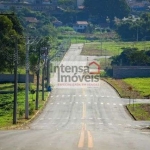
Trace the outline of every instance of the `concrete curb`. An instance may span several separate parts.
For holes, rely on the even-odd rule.
[[[117,89],[111,84],[106,80],[102,78],[99,78],[110,85],[116,92],[120,98],[124,98],[122,97],[121,96]]]
[[[131,113],[126,104],[125,109],[126,109],[128,114],[130,115],[133,120],[137,121],[133,114]]]

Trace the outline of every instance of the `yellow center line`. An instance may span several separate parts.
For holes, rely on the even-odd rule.
[[[83,110],[82,119],[85,119],[86,115],[86,105],[87,104],[83,103]]]
[[[82,128],[79,141],[78,146],[78,148],[80,148],[84,147],[84,143],[85,135],[85,124],[83,122],[82,127]]]
[[[87,130],[88,134],[88,148],[93,148],[93,138],[89,130],[88,132]]]

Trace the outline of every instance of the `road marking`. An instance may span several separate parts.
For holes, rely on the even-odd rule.
[[[101,102],[101,105],[103,105],[103,102]]]
[[[50,120],[53,118],[48,118]]]
[[[83,95],[86,97],[87,97],[87,95]]]
[[[104,123],[99,123],[101,125]]]
[[[101,118],[96,118],[99,119],[103,119]]]
[[[77,95],[72,95],[75,97]]]
[[[96,105],[97,105],[97,102],[93,103]]]
[[[64,95],[61,96],[64,97]]]
[[[85,124],[82,124],[82,128],[79,141],[78,144],[78,148],[80,148],[84,147],[84,143],[85,135]]]
[[[122,106],[122,104],[118,104],[121,106]]]
[[[59,97],[59,95],[55,96],[58,97]]]
[[[132,126],[129,124],[127,124],[127,126]]]
[[[116,105],[114,102],[113,105]]]
[[[89,95],[92,97],[93,97],[93,95]]]
[[[52,105],[53,105],[53,103],[49,103]]]
[[[109,105],[109,103],[106,104]]]
[[[140,125],[136,125],[136,127],[142,127]]]
[[[85,119],[86,115],[86,105],[83,101],[83,109],[82,118]]]
[[[112,123],[108,123],[108,125],[112,125]]]
[[[81,97],[81,95],[78,96]]]
[[[150,134],[150,132],[140,132],[143,134]]]
[[[93,148],[93,138],[90,131],[87,131],[88,135],[88,148]]]
[[[53,97],[52,95],[51,97]]]
[[[65,105],[67,103],[62,103]]]
[[[70,95],[67,96],[70,97]]]
[[[91,104],[91,102],[88,102],[88,104]]]
[[[120,126],[123,124],[118,124]]]
[[[58,103],[57,103],[58,105],[60,104]]]

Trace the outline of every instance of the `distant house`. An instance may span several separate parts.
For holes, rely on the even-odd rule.
[[[57,20],[55,21],[53,21],[53,25],[56,27],[58,27],[62,26],[62,22]]]
[[[84,0],[77,0],[77,8],[81,8],[79,7],[83,6]]]
[[[38,23],[38,20],[34,17],[25,17],[26,22],[33,23]]]
[[[73,27],[76,32],[85,32],[88,25],[88,22],[86,21],[77,21],[76,24],[75,23]]]

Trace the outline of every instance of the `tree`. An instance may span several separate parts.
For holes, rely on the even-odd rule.
[[[91,15],[101,17],[99,18],[106,19],[108,16],[111,19],[115,18],[113,17],[122,18],[129,15],[130,11],[130,9],[125,0],[85,0],[84,4],[86,9],[88,10]]]
[[[0,17],[0,34],[0,57],[1,55],[0,64],[0,72],[5,71],[7,71],[12,72],[13,68],[14,55],[14,51],[16,42],[16,38],[17,40],[19,52],[20,63],[21,65],[24,59],[23,55],[25,52],[23,48],[24,43],[23,39],[19,38],[22,33],[22,28],[18,20],[14,18],[16,17],[15,16],[13,17],[3,15],[1,16]],[[16,26],[17,25],[19,26]]]
[[[149,57],[150,52],[149,51],[145,52],[144,50],[140,51],[136,48],[124,48],[122,53],[121,54],[117,56],[113,56],[112,59],[112,60],[111,64],[114,65],[132,66],[145,66],[150,65],[150,55]]]
[[[69,10],[69,9],[73,9],[76,5],[76,0],[58,0],[58,4],[59,6]]]
[[[150,13],[144,13],[140,16],[141,17],[137,19],[130,17],[132,18],[128,18],[125,20],[120,21],[120,23],[116,24],[116,31],[122,39],[131,40],[137,40],[137,38],[140,42],[140,40],[144,40],[145,38],[145,40],[150,39],[149,34],[150,36]]]

